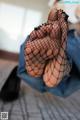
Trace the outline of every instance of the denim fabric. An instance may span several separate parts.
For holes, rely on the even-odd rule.
[[[54,87],[55,88],[50,88],[48,87],[44,84],[42,76],[40,77],[35,78],[28,75],[25,69],[24,51],[24,45],[25,43],[22,44],[20,50],[19,64],[18,71],[18,76],[31,86],[31,87],[36,89],[37,90],[41,92],[49,92],[58,96],[65,97],[70,95],[77,90],[80,89],[80,41],[75,38],[74,34],[74,30],[70,30],[72,31],[69,31],[68,36],[67,47],[67,51],[66,49],[67,55],[69,60],[72,65],[72,69],[70,74],[69,76],[65,76],[58,86]],[[28,36],[27,39],[28,41]]]

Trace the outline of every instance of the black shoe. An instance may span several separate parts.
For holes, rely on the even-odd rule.
[[[0,93],[0,99],[5,102],[10,102],[14,100],[18,99],[19,95],[20,88],[20,84],[21,80],[20,79],[17,75],[17,70],[18,66],[16,66],[11,72],[9,76],[3,86]]]

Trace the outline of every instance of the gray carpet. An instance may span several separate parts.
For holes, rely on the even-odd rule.
[[[23,82],[22,81],[20,95],[19,99],[11,103],[2,103],[4,102],[0,101],[0,113],[3,112],[8,112],[8,120],[80,120],[80,91],[78,91],[70,96],[70,97],[63,99],[64,98],[57,97],[48,93],[42,94],[36,91],[31,88],[26,84]],[[2,85],[7,77],[10,71],[17,63],[9,61],[1,60],[0,58],[0,85]]]

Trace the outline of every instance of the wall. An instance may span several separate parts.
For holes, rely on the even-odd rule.
[[[41,21],[41,23],[46,21],[47,15],[49,11],[48,4],[48,0],[0,0],[0,3],[5,3],[17,6],[23,8],[25,8],[27,11],[29,9],[39,11],[42,13],[42,17],[40,23]],[[19,52],[20,46],[20,42],[21,44],[24,40],[20,34],[16,40],[15,40],[11,38],[1,29],[0,30],[0,49],[3,50],[14,52]],[[19,41],[22,40],[21,42]]]

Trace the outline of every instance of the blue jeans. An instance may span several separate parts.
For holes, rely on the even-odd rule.
[[[25,68],[24,52],[24,46],[26,41],[21,45],[20,52],[19,62],[18,69],[18,76],[33,88],[34,88],[39,91],[43,93],[44,92],[49,92],[58,96],[65,97],[70,95],[77,90],[80,89],[80,74],[79,76],[80,72],[80,40],[77,40],[74,35],[74,30],[70,30],[72,31],[69,31],[68,35],[67,46],[67,51],[66,49],[67,55],[69,60],[72,65],[72,69],[70,74],[69,76],[65,76],[58,86],[51,88],[47,87],[44,82],[43,83],[42,77],[37,77],[37,78],[29,76],[26,71]],[[27,39],[28,41],[28,36]]]

